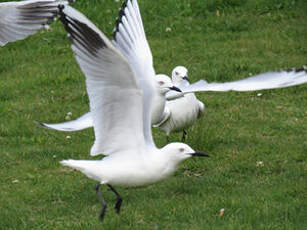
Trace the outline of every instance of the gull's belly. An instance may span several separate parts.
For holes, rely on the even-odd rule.
[[[109,178],[108,182],[112,185],[127,186],[131,187],[137,186],[141,186],[151,184],[159,181],[165,178],[158,174],[154,175],[150,174],[151,173],[146,173],[146,169],[145,171],[139,171],[137,172],[134,170],[129,171],[126,171],[122,173],[117,174],[116,176],[112,175]]]
[[[120,163],[117,161],[116,165],[114,164],[108,167],[103,169],[103,175],[101,175],[104,181],[112,185],[129,186],[141,186],[154,183],[163,179],[171,173],[165,172],[162,166],[153,164],[147,164],[143,161],[137,161],[139,162],[133,161],[121,161],[125,163]]]
[[[172,101],[168,105],[169,109],[171,110],[171,114],[170,118],[165,124],[171,133],[172,132],[181,131],[186,128],[190,127],[197,119],[199,111],[199,106],[197,98],[192,94],[193,95],[186,95],[185,97]]]

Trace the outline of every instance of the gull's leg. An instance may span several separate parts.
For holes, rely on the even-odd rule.
[[[108,186],[111,190],[111,191],[115,193],[117,197],[117,201],[115,207],[116,212],[119,214],[122,202],[123,201],[119,193],[109,184],[107,184]]]
[[[102,209],[100,215],[100,220],[103,221],[105,213],[107,206],[107,205],[103,198],[99,192],[99,187],[100,189],[101,184],[98,184],[95,189],[96,191],[96,193],[98,197],[101,202],[102,206]]]
[[[187,133],[184,129],[183,131],[182,142],[185,142],[186,137]]]

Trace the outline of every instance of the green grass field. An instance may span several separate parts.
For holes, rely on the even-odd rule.
[[[115,196],[104,187],[103,194],[109,205],[104,222],[97,220],[101,207],[94,190],[95,181],[89,179],[80,173],[60,165],[59,161],[67,158],[90,159],[89,151],[94,139],[93,130],[74,133],[62,133],[37,127],[33,121],[58,122],[65,120],[66,114],[71,111],[74,119],[88,110],[88,101],[83,76],[74,58],[65,32],[60,23],[55,22],[51,31],[43,31],[25,40],[9,44],[0,50],[0,230],[35,229],[98,229],[207,230],[304,230],[307,225],[307,109],[307,85],[267,91],[244,93],[204,93],[197,96],[206,104],[206,114],[189,132],[187,143],[195,149],[209,153],[212,157],[208,159],[192,159],[183,163],[173,177],[157,184],[140,188],[117,188],[124,200],[121,213],[117,215],[113,208]],[[140,7],[148,40],[153,53],[156,72],[169,74],[176,65],[185,65],[189,70],[189,76],[192,80],[205,79],[209,81],[230,81],[246,77],[250,74],[302,66],[307,64],[307,0],[159,0],[151,1],[139,0]],[[73,5],[90,18],[110,39],[120,3],[113,0],[79,0]],[[158,147],[166,144],[164,133],[154,128],[153,133]],[[172,134],[171,141],[179,141],[182,134]],[[224,216],[218,217],[221,208],[225,209]],[[262,160],[263,166],[256,165]]]

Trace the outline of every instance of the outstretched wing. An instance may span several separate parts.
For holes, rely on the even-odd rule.
[[[184,87],[180,88],[184,94],[189,93],[195,92],[214,91],[218,91],[222,92],[227,91],[253,91],[269,89],[282,88],[293,86],[305,83],[307,82],[307,70],[304,68],[296,70],[283,71],[277,72],[270,72],[264,73],[233,82],[217,83],[215,82],[209,83],[204,80],[201,80],[195,83],[188,85]],[[182,95],[183,94],[171,92],[167,95],[167,99],[172,99]]]
[[[61,19],[72,41],[72,47],[79,65],[86,77],[86,84],[89,97],[91,113],[93,121],[95,134],[95,142],[91,150],[91,155],[95,155],[102,154],[107,155],[131,149],[137,149],[141,146],[145,145],[143,131],[143,124],[142,91],[137,82],[134,72],[126,60],[111,43],[103,33],[82,14],[69,6],[65,6],[61,12]]]
[[[14,2],[10,2],[0,3],[0,46],[4,46],[7,42],[12,42],[26,38],[26,37],[35,33],[46,25],[54,20],[58,13],[58,4],[67,4],[67,1],[47,0],[30,0],[28,1]]]
[[[60,131],[64,131],[68,132],[79,131],[84,129],[89,128],[93,126],[93,122],[92,117],[90,112],[89,112],[74,120],[73,120],[61,123],[53,124],[52,124],[37,122],[37,124],[43,127]]]
[[[116,27],[114,31],[114,44],[120,51],[123,56],[125,56],[131,67],[136,74],[137,79],[143,91],[143,103],[144,111],[150,111],[143,114],[144,116],[144,131],[145,141],[150,145],[154,145],[151,132],[151,121],[152,99],[156,93],[154,80],[155,72],[153,66],[153,60],[150,48],[146,38],[140,13],[138,4],[136,0],[128,0],[123,4],[119,13],[119,17],[116,21]]]
[[[114,31],[114,39],[113,43],[120,51],[123,56],[125,56],[131,67],[134,71],[142,88],[144,88],[144,95],[143,106],[147,112],[151,106],[152,101],[148,99],[152,97],[153,85],[152,79],[150,72],[154,74],[152,54],[146,38],[138,5],[136,0],[130,1],[123,3],[122,7],[119,12],[119,16],[116,21],[116,27]],[[61,131],[78,131],[92,126],[92,121],[90,116],[85,116],[85,115],[75,120],[57,124],[51,124],[39,123],[43,126]],[[145,138],[148,144],[153,144],[150,126],[144,126]],[[147,121],[150,120],[151,113],[145,113],[143,118]],[[144,74],[144,72],[149,74]]]

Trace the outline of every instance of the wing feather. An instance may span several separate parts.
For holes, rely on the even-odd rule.
[[[135,73],[138,81],[143,91],[143,107],[145,111],[143,115],[144,125],[144,133],[146,144],[154,146],[151,130],[151,120],[153,105],[153,99],[156,93],[155,83],[154,79],[155,73],[153,66],[153,58],[144,30],[142,21],[139,10],[138,4],[136,0],[129,0],[123,4],[119,13],[119,17],[116,22],[116,26],[114,34],[115,45],[127,59],[131,67]]]
[[[47,24],[53,21],[58,14],[58,4],[67,4],[67,1],[49,0],[27,0],[29,1],[12,2],[8,2],[0,3],[0,46],[3,46],[9,42],[12,42],[26,38],[26,37],[35,33],[39,30],[43,28]]]
[[[52,124],[37,122],[37,124],[43,127],[60,131],[64,131],[68,132],[79,131],[93,126],[93,124],[92,117],[90,112],[89,112],[74,120],[73,120],[61,123],[53,124]]]
[[[100,30],[95,27],[87,18],[76,10],[66,5],[61,14],[61,19],[72,41],[72,47],[79,65],[86,77],[86,84],[90,102],[90,108],[94,126],[95,136],[95,142],[91,150],[91,155],[95,155],[102,154],[106,155],[113,154],[117,152],[125,151],[130,148],[137,149],[145,144],[143,132],[143,122],[142,91],[136,79],[134,72],[125,58],[118,51]]]
[[[185,86],[180,88],[184,94],[188,93],[192,93],[208,91],[215,91],[219,92],[232,91],[240,91],[238,92],[253,91],[270,89],[283,88],[303,84],[307,82],[307,71],[305,68],[301,68],[297,70],[294,69],[286,71],[272,72],[268,72],[260,74],[240,80],[231,82],[219,83],[215,82],[209,83],[207,81],[203,80]],[[182,93],[171,92],[167,94],[167,99],[173,99],[182,96]]]

